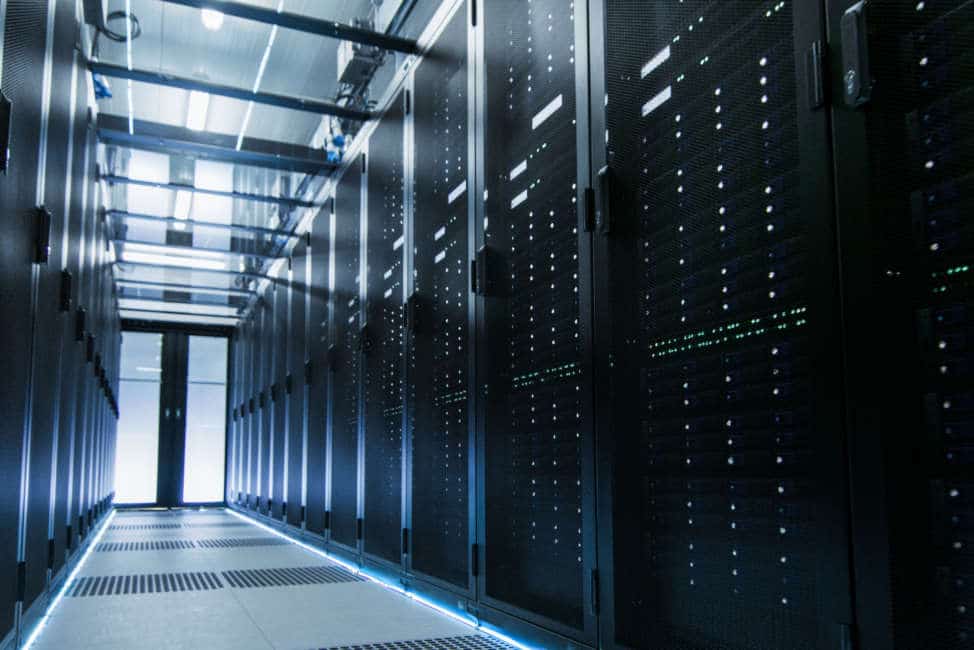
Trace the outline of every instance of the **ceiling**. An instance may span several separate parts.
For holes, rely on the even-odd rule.
[[[310,195],[323,183],[327,171],[313,175],[186,156],[186,152],[122,147],[114,143],[100,150],[103,174],[101,200],[114,230],[115,275],[123,318],[226,325],[235,325],[247,312],[267,272],[294,241],[293,229],[311,207],[279,200]],[[333,101],[337,90],[336,69],[340,41],[226,15],[217,31],[205,28],[200,10],[158,0],[109,0],[108,12],[132,10],[142,33],[128,42],[117,42],[100,34],[94,54],[99,62],[291,97]],[[323,121],[321,115],[203,93],[194,98],[189,90],[109,77],[111,97],[98,100],[99,121],[112,116],[136,135],[147,126],[162,125],[185,131],[192,113],[200,122],[196,135],[222,134],[226,143],[243,136],[307,149]],[[372,0],[238,0],[238,2],[348,24],[354,17],[368,16]],[[371,96],[380,97],[402,55],[390,57],[374,81]],[[107,24],[112,31],[125,34],[127,20],[118,17]]]

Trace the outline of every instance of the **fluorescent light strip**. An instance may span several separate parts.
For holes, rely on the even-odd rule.
[[[195,249],[191,251],[184,249],[173,250],[171,246],[161,243],[147,243],[123,241],[123,246],[135,252],[144,252],[152,254],[160,254],[161,250],[166,255],[172,254],[186,256],[198,256],[221,261],[221,263],[225,260],[227,255],[236,254],[243,254],[230,251],[219,251]]]
[[[186,128],[195,131],[202,131],[205,127],[210,97],[209,93],[192,89],[189,94],[187,105]]]
[[[271,50],[276,38],[278,26],[274,25],[271,30],[268,41],[259,64],[257,74],[252,92],[257,94],[264,74]],[[254,106],[254,101],[249,101],[235,148],[239,151],[242,147],[243,139],[248,128]],[[283,12],[284,0],[280,0],[277,9],[278,14]]]
[[[356,575],[363,577],[376,584],[413,600],[457,621],[522,650],[536,650],[531,646],[525,645],[495,630],[491,627],[477,622],[474,618],[469,618],[416,594],[395,585],[361,568],[316,547],[312,546],[236,511],[231,508],[227,508],[228,513],[242,520],[250,523],[270,533],[287,540],[308,551],[344,567]]]
[[[189,270],[227,270],[227,264],[211,260],[204,260],[191,257],[183,257],[172,255],[151,254],[147,253],[131,252],[125,251],[122,255],[122,261],[137,262],[185,267]]]
[[[71,587],[80,570],[99,542],[101,538],[108,529],[111,522],[115,515],[114,507],[109,513],[95,537],[89,543],[88,547],[73,569],[56,595],[49,605],[44,614],[33,629],[22,647],[23,650],[28,650],[37,640],[40,634],[48,622],[54,610]]]

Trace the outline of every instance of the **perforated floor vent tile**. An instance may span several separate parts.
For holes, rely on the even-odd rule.
[[[464,636],[440,638],[421,640],[400,641],[329,647],[320,650],[514,650],[514,646],[510,645],[492,637],[481,635]]]
[[[196,543],[200,548],[222,548],[245,547],[256,547],[286,545],[291,544],[288,540],[276,537],[256,537],[252,538],[222,538],[197,540]]]
[[[282,568],[223,571],[222,576],[230,586],[241,588],[310,585],[364,581],[364,579],[341,567],[312,566],[308,567]]]
[[[96,547],[96,552],[139,551],[176,550],[196,548],[193,540],[151,540],[149,541],[133,541],[101,542]]]
[[[109,576],[80,577],[67,594],[71,597],[110,596],[191,591],[204,591],[224,588],[224,584],[215,572],[189,572],[185,573],[173,573]]]
[[[151,524],[116,524],[109,526],[109,530],[115,530],[122,531],[171,529],[192,528],[201,528],[218,527],[216,528],[250,526],[250,524],[243,522],[219,522],[207,523],[204,522],[200,523],[173,523]]]

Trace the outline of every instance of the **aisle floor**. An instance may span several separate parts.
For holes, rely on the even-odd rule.
[[[64,648],[138,649],[175,648],[239,649],[299,648],[507,650],[512,647],[412,599],[359,576],[344,567],[221,509],[194,511],[119,511],[45,625],[33,647],[37,649]]]

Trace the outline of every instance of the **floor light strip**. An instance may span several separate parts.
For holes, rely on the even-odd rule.
[[[412,600],[501,641],[521,650],[537,650],[532,646],[526,645],[488,626],[478,622],[473,617],[467,617],[416,594],[406,590],[366,571],[359,567],[329,553],[264,524],[246,515],[240,513],[232,509],[227,509],[228,513],[277,536],[286,539],[300,547],[328,560],[337,563],[355,574],[392,591],[405,596]]]
[[[90,542],[84,553],[80,558],[57,593],[48,606],[44,614],[35,626],[23,645],[21,650],[28,650],[34,644],[58,605],[73,583],[78,574],[97,545],[102,537],[108,529],[117,511],[112,509],[94,538]]]

